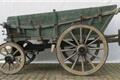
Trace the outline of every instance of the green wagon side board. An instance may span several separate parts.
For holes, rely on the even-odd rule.
[[[72,25],[77,23],[75,22],[80,22],[81,24],[90,25],[94,26],[103,32],[104,32],[115,13],[116,12],[112,12],[112,14],[109,14],[104,16],[102,15],[103,13],[115,10],[118,7],[115,5],[108,5],[110,6],[95,7],[91,8],[77,9],[71,10],[59,11],[55,11],[55,10],[52,12],[36,14],[27,15],[13,16],[7,18],[7,23],[9,26],[9,28],[8,28],[10,32],[7,34],[11,33],[15,34],[18,36],[13,36],[14,40],[17,41],[24,39],[28,37],[34,39],[35,39],[34,37],[38,38],[41,37],[44,39],[56,38],[56,35],[59,37],[60,34],[65,30],[71,26]],[[86,19],[84,19],[84,17],[90,17],[92,18]],[[57,31],[58,35],[55,32],[55,31],[57,28]],[[96,17],[94,19],[94,16],[98,16]],[[92,17],[90,16],[93,16],[93,19]],[[56,27],[56,29],[54,28]],[[80,20],[82,21],[79,21]]]

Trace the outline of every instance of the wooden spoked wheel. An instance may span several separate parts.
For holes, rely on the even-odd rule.
[[[59,38],[57,42],[57,47],[56,45],[57,53],[57,57],[59,61],[59,62],[62,66],[64,69],[73,74],[80,75],[89,75],[96,72],[97,71],[103,66],[107,58],[108,54],[108,45],[106,40],[103,34],[97,29],[92,26],[82,25],[75,25],[73,26],[72,26],[63,32]],[[98,50],[99,50],[99,52],[96,56],[95,54],[95,51]],[[67,44],[69,45],[67,45],[63,48],[61,48],[65,43]],[[98,43],[99,43],[100,43],[100,45],[96,47],[97,46],[93,46]],[[68,55],[68,57],[64,56],[64,53],[67,53]],[[68,59],[72,59],[73,58],[74,60],[72,62]],[[94,57],[92,60],[91,57]],[[76,63],[81,63],[79,64]]]
[[[4,43],[4,44],[0,46],[0,71],[1,71],[6,74],[14,74],[18,72],[22,69],[24,65],[26,60],[24,59],[26,59],[24,53],[23,49],[18,45],[16,43],[12,43],[10,42],[8,43]]]

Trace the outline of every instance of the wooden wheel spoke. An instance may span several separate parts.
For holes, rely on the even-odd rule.
[[[21,64],[21,60],[20,62],[21,58],[15,58],[15,62],[17,62],[20,66]]]
[[[15,67],[14,63],[11,63],[11,66],[14,70],[14,65]]]
[[[78,55],[74,62],[71,68],[72,69],[74,69],[75,66],[79,58],[79,57]]]
[[[76,43],[78,46],[79,44],[79,43],[77,39],[73,33],[72,32],[71,30],[70,33],[72,37]]]
[[[75,51],[76,49],[77,48],[73,49],[65,49],[59,50],[63,52],[70,51]]]
[[[1,55],[5,56],[7,55],[1,52],[0,53]]]
[[[103,50],[103,48],[97,47],[93,48],[87,48],[90,50]]]
[[[71,55],[67,58],[63,61],[65,62],[69,59],[76,55],[78,53],[74,51],[72,55]]]
[[[4,49],[7,53],[8,55],[9,53],[8,51],[5,46]]]
[[[80,28],[80,41],[81,45],[83,42],[82,37],[83,39],[82,34],[82,28]]]
[[[75,47],[77,46],[69,41],[65,40],[62,40],[65,42],[70,45],[74,47]]]
[[[18,52],[20,51],[16,50],[13,54],[14,55]]]
[[[87,47],[89,48],[96,48],[96,46],[94,46],[90,45],[90,46]]]
[[[97,38],[93,40],[93,41],[86,45],[88,46],[92,44],[98,40],[99,40],[99,37],[97,37]]]
[[[91,53],[87,53],[92,56],[93,56],[98,59],[99,59],[101,58],[96,55]]]
[[[86,54],[86,60],[90,63],[93,68],[94,70],[95,68],[95,66],[89,58],[89,56],[88,58]]]
[[[74,49],[76,47],[71,46],[69,47],[65,47],[65,49]]]
[[[83,57],[81,56],[82,57],[81,62],[82,73],[83,71],[84,73],[84,66]]]
[[[11,68],[11,64],[9,62],[8,67],[9,72]]]
[[[8,63],[4,62],[6,63],[2,64],[1,68],[2,68]]]
[[[90,30],[85,40],[84,44],[86,44],[88,40],[88,37],[89,39],[91,32],[92,34],[92,30]]]

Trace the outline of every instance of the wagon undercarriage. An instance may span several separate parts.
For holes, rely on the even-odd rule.
[[[34,15],[17,16],[9,17],[7,21],[8,22],[1,25],[5,28],[6,28],[8,38],[5,40],[8,41],[0,46],[1,55],[3,56],[0,60],[4,63],[0,64],[0,70],[5,73],[8,74],[13,74],[18,72],[22,69],[25,64],[29,64],[34,60],[36,56],[40,51],[44,51],[44,49],[51,48],[51,51],[56,53],[59,62],[62,66],[64,69],[73,74],[80,75],[89,75],[99,70],[104,64],[107,58],[108,54],[108,43],[118,42],[120,45],[120,31],[118,31],[118,34],[110,35],[105,35],[103,34],[107,26],[111,20],[113,16],[119,12],[120,12],[120,9],[115,8],[118,6],[115,5],[100,7],[93,8],[79,9],[75,10],[63,11],[55,11],[52,13],[32,14]],[[31,42],[33,41],[37,41],[37,43]]]

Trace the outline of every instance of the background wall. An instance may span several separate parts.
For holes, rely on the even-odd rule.
[[[59,2],[56,1],[58,0],[51,0],[51,2],[49,2],[49,0],[44,1],[46,2],[41,2],[44,0],[37,0],[36,2],[33,0],[25,0],[27,1],[19,0],[21,1],[13,0],[2,0],[0,3],[0,23],[5,22],[8,16],[22,15],[26,14],[41,13],[46,12],[50,12],[54,9],[58,10],[57,11],[73,9],[89,7],[100,6],[108,5],[113,4],[119,5],[117,6],[120,7],[120,1],[118,0],[103,0],[105,1],[99,0],[83,0],[85,1],[79,0],[68,0],[70,1],[66,0],[59,0]],[[118,62],[116,63],[120,62],[120,48],[117,43],[113,43],[115,44],[109,44],[109,55],[107,61],[108,62]],[[47,50],[44,52],[42,52],[39,54],[34,62],[40,62],[45,63],[43,62],[49,63],[49,62],[53,63],[58,61],[57,60],[55,54],[49,52],[51,51]],[[120,29],[120,14],[116,15],[115,14],[114,18],[113,18],[105,32],[105,34],[116,34],[118,33],[118,29]],[[1,28],[0,26],[0,44],[4,43],[4,40],[2,39],[6,38],[6,36],[2,36],[1,30],[3,30],[2,26]]]

